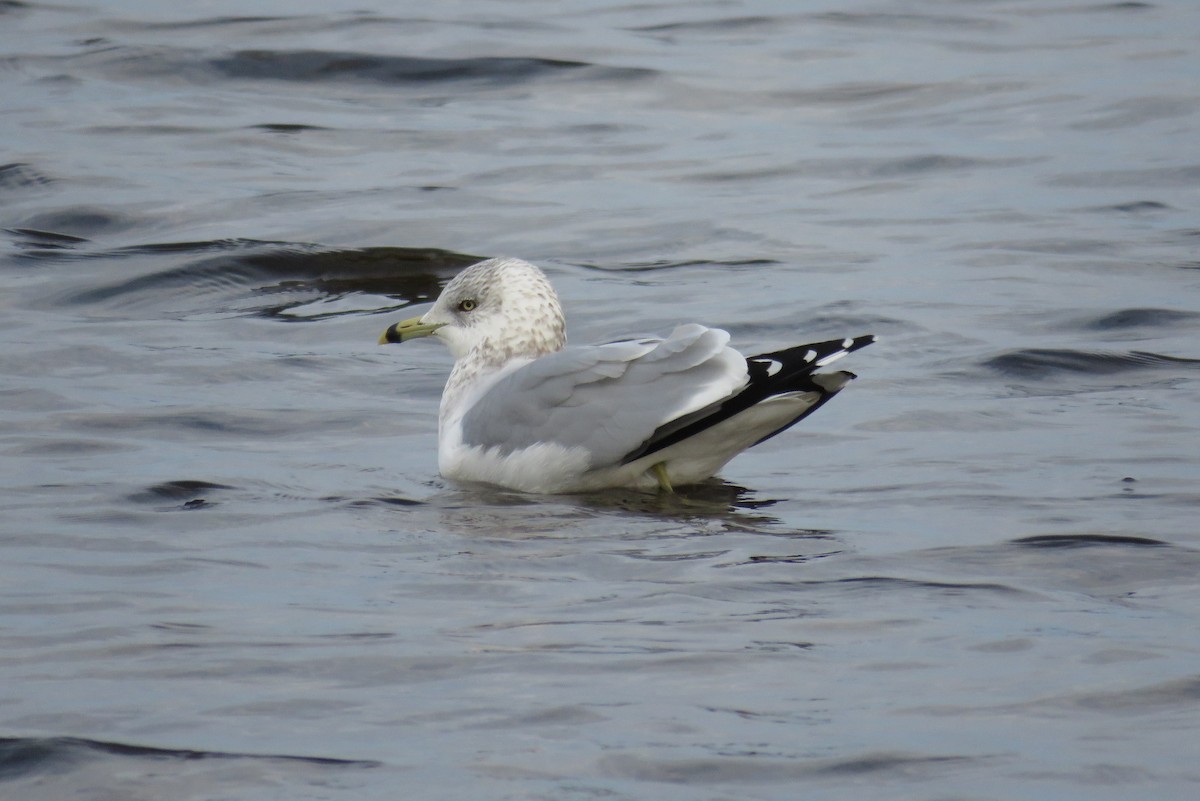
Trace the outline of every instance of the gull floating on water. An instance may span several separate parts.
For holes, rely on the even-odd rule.
[[[534,493],[580,492],[619,487],[668,490],[708,479],[737,454],[794,425],[838,393],[855,374],[845,371],[815,372],[875,340],[871,335],[812,343],[747,358],[728,346],[729,333],[697,324],[678,325],[667,337],[625,340],[599,345],[566,348],[564,313],[555,292],[542,270],[518,258],[494,258],[470,266],[449,282],[427,314],[391,325],[379,340],[384,345],[432,335],[444,341],[456,359],[439,404],[439,470],[447,479],[486,483]]]

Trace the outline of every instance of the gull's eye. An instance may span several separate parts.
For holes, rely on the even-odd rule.
[[[458,310],[464,312],[469,312],[474,310],[477,305],[476,301],[472,299],[464,299],[457,306]]]

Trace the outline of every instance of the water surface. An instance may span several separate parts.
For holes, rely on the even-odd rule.
[[[470,2],[416,6],[330,2],[52,3],[0,2],[0,471],[0,794],[24,799],[395,798],[837,799],[892,798],[1195,799],[1197,790],[1200,454],[1198,11],[1192,2],[623,3]],[[491,255],[516,255],[545,266],[567,306],[571,340],[586,343],[698,321],[727,328],[746,351],[871,332],[881,341],[847,360],[861,379],[803,425],[734,460],[718,480],[667,499],[630,492],[546,498],[449,484],[436,475],[436,407],[450,357],[432,341],[381,349],[373,344],[386,324],[420,310],[461,266]]]

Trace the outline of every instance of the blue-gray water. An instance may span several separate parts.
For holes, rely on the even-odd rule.
[[[1200,792],[1200,382],[1200,6],[1190,0],[1115,2],[1064,0],[651,3],[266,1],[193,3],[8,0],[0,8],[0,794],[15,799],[817,799],[1195,799]],[[454,487],[436,476],[436,405],[450,358],[434,341],[377,348],[382,328],[421,307],[463,263],[503,253],[539,262],[560,289],[575,342],[657,331],[688,320],[727,327],[745,351],[873,332],[881,341],[845,362],[861,379],[803,425],[734,460],[718,481],[671,501],[630,493],[545,498]]]

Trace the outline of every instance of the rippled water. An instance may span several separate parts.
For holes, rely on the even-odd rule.
[[[419,5],[324,2],[58,4],[0,1],[0,336],[0,796],[25,799],[391,799],[1196,798],[1200,689],[1200,439],[1200,226],[1200,6],[1190,2],[952,1],[653,3],[469,2]],[[378,334],[476,257],[516,254],[545,266],[567,304],[571,339],[585,343],[695,320],[728,328],[745,350],[872,332],[882,341],[847,361],[862,378],[811,420],[733,461],[719,480],[669,499],[631,493],[546,498],[453,486],[436,476],[436,404],[450,359],[434,342],[377,349]]]

